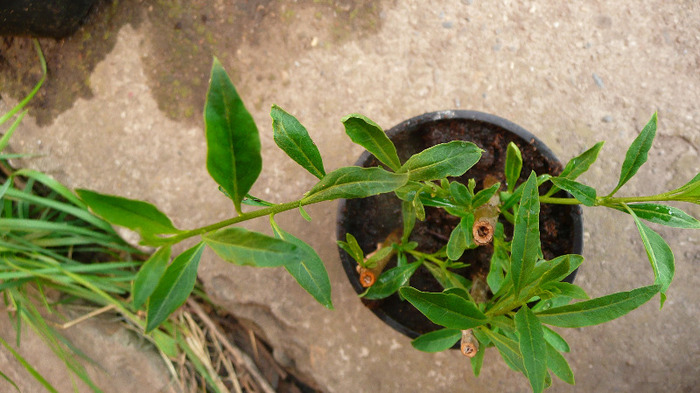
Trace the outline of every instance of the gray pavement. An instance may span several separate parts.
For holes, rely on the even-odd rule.
[[[378,1],[218,2],[181,6],[142,3],[134,0],[107,7],[74,37],[61,44],[42,39],[49,52],[50,82],[12,141],[12,150],[42,155],[22,164],[45,171],[66,184],[150,201],[173,217],[177,227],[194,228],[233,215],[233,208],[206,173],[201,109],[212,54],[226,66],[259,126],[263,148],[263,173],[252,194],[277,202],[299,198],[315,181],[274,146],[268,112],[274,102],[297,116],[314,138],[329,170],[353,163],[362,151],[345,136],[339,118],[360,111],[387,129],[400,121],[425,112],[444,109],[470,109],[489,112],[511,120],[539,136],[564,162],[602,139],[607,142],[597,163],[581,180],[605,192],[613,188],[627,147],[655,111],[659,112],[659,130],[647,164],[620,193],[627,195],[653,194],[679,186],[700,171],[700,6],[695,2],[649,2],[453,1]],[[274,347],[277,356],[311,377],[328,392],[517,392],[529,390],[526,379],[510,371],[494,351],[487,353],[481,377],[474,379],[467,360],[455,351],[428,355],[412,349],[409,340],[387,327],[361,305],[341,270],[334,237],[335,202],[308,207],[312,223],[291,212],[278,217],[282,227],[313,245],[326,264],[333,287],[334,311],[327,311],[302,290],[284,270],[235,267],[206,252],[199,273],[211,297],[233,313],[254,323]],[[657,227],[676,254],[676,276],[662,311],[656,299],[623,318],[600,326],[562,331],[573,350],[567,357],[576,375],[576,387],[556,380],[552,392],[692,392],[700,387],[700,313],[697,290],[700,285],[700,236],[696,232]],[[586,260],[576,280],[593,297],[649,284],[654,279],[633,222],[625,215],[584,208]],[[113,392],[124,377],[112,371],[146,355],[136,350],[120,352],[121,360],[106,365]],[[22,96],[17,81],[0,88],[0,113],[12,106]],[[135,369],[133,379],[154,380],[151,369],[167,373],[150,357],[151,367]],[[41,368],[56,379],[65,378],[60,365],[47,364]],[[18,369],[0,350],[0,369]],[[131,391],[153,392],[155,385],[136,385]],[[269,231],[264,220],[250,224],[250,228]],[[86,53],[92,41],[100,41],[100,51]],[[700,218],[698,205],[686,209]],[[85,67],[71,56],[84,55]],[[40,391],[27,380],[27,391]]]

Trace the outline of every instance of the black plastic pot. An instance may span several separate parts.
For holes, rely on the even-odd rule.
[[[27,35],[37,37],[44,37],[63,38],[75,32],[84,19],[96,0],[1,0],[0,5],[0,35]]]
[[[465,183],[470,178],[477,178],[477,189],[481,188],[481,182],[488,173],[502,181],[506,147],[511,141],[517,144],[523,155],[523,169],[519,182],[525,182],[532,169],[538,174],[548,173],[555,175],[562,171],[562,165],[547,146],[525,129],[509,121],[493,115],[474,111],[440,111],[426,114],[404,121],[386,132],[396,146],[402,163],[412,155],[430,146],[456,139],[474,142],[485,151],[477,164],[458,180]],[[353,234],[365,253],[369,253],[393,231],[402,226],[399,200],[392,193],[369,198],[345,200],[340,202],[337,226],[337,238],[344,241],[347,232]],[[583,246],[583,224],[581,207],[576,205],[542,205],[541,226],[543,252],[546,259],[565,254],[581,254]],[[378,317],[398,331],[412,338],[439,328],[421,314],[407,302],[401,301],[396,293],[388,298],[380,300],[361,300]],[[426,207],[426,221],[417,223],[411,237],[423,246],[438,248],[445,244],[457,219],[446,214],[441,210]],[[461,260],[472,265],[458,273],[468,276],[488,267],[492,246],[483,246],[473,250],[467,250]],[[425,268],[421,267],[411,279],[411,285],[423,291],[442,291],[441,287]],[[358,294],[365,290],[360,283],[356,269],[356,262],[343,250],[339,249],[342,264],[353,287]],[[359,166],[376,166],[380,163],[366,151],[355,164]],[[512,235],[512,227],[509,223],[505,235]],[[565,281],[572,282],[575,276],[575,271]],[[392,260],[386,268],[394,267],[396,262]],[[556,196],[567,196],[563,193]]]

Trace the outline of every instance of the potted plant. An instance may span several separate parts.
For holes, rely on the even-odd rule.
[[[455,212],[460,205],[443,198],[439,201],[430,199],[424,194],[416,202],[424,205],[425,219],[414,220],[414,229],[402,232],[402,200],[388,193],[372,197],[340,201],[338,212],[338,238],[342,247],[348,249],[347,237],[355,238],[361,250],[372,251],[391,234],[397,232],[408,233],[408,241],[418,243],[422,249],[399,253],[398,258],[386,258],[387,265],[380,268],[386,271],[377,285],[373,285],[376,278],[369,269],[359,276],[356,270],[359,264],[352,256],[354,252],[340,252],[341,262],[356,292],[361,295],[365,305],[390,326],[412,338],[439,328],[398,295],[398,287],[407,284],[424,291],[441,290],[451,282],[467,290],[475,280],[495,286],[497,280],[503,279],[498,268],[501,261],[497,259],[505,250],[505,237],[512,237],[512,217],[500,216],[500,222],[493,227],[486,219],[481,238],[477,227],[475,239],[473,227],[480,221],[469,215],[469,232],[451,232],[460,230],[461,215],[450,215],[447,210]],[[526,174],[533,170],[541,174],[559,174],[563,167],[551,151],[536,137],[514,123],[493,115],[471,111],[443,111],[424,114],[405,121],[387,131],[387,135],[396,148],[401,160],[405,161],[413,154],[447,140],[464,140],[474,143],[483,150],[481,159],[464,175],[452,180],[468,187],[471,181],[474,188],[482,189],[469,208],[486,211],[488,201],[500,187],[508,193],[527,179]],[[582,208],[577,205],[544,205],[541,226],[548,229],[542,232],[543,254],[547,259],[566,254],[581,254],[583,246],[583,231]],[[505,179],[504,167],[508,158],[510,166],[517,157],[523,157],[517,162],[522,168],[519,175],[513,172],[511,178]],[[358,166],[369,167],[379,165],[379,161],[366,151],[357,162]],[[423,263],[388,271],[400,262],[403,267],[409,259],[416,261],[422,258]],[[420,253],[425,251],[439,261],[433,262]],[[457,251],[455,240],[467,246]],[[564,281],[573,282],[575,270]],[[447,256],[453,261],[441,264]],[[462,233],[469,235],[462,240],[458,235]],[[493,237],[496,227],[498,233],[494,242]]]
[[[305,205],[336,199],[363,198],[393,192],[400,202],[401,226],[384,233],[371,248],[362,249],[351,233],[339,245],[355,259],[361,279],[369,285],[369,292],[397,293],[435,324],[444,327],[424,334],[412,341],[416,348],[430,352],[447,349],[459,341],[463,353],[470,357],[476,375],[479,371],[486,347],[495,347],[510,367],[526,375],[534,391],[541,391],[551,383],[550,371],[567,382],[573,382],[573,374],[561,353],[569,350],[563,338],[545,325],[564,327],[590,326],[622,316],[660,293],[662,305],[674,272],[673,255],[664,240],[640,220],[644,220],[682,228],[700,228],[700,222],[677,208],[655,202],[678,201],[700,204],[700,173],[679,189],[648,197],[617,197],[617,191],[634,175],[647,158],[658,122],[655,114],[627,151],[617,185],[606,196],[599,196],[594,189],[575,180],[596,161],[602,142],[571,160],[560,173],[536,173],[522,154],[525,144],[506,143],[503,175],[480,181],[456,181],[487,155],[476,144],[462,140],[446,140],[420,151],[401,153],[378,125],[362,115],[349,115],[342,120],[350,140],[364,147],[378,161],[370,167],[349,166],[326,172],[320,153],[302,124],[282,109],[274,105],[271,114],[275,143],[291,158],[320,180],[306,194],[288,202],[272,203],[247,194],[261,172],[262,160],[257,128],[220,63],[215,58],[205,108],[208,172],[233,203],[237,216],[192,230],[177,229],[169,218],[150,203],[86,190],[76,190],[81,199],[98,215],[112,223],[140,232],[142,244],[157,248],[139,272],[132,286],[133,309],[146,308],[146,332],[153,330],[187,299],[195,283],[198,265],[204,247],[209,247],[223,259],[234,264],[264,267],[283,267],[325,307],[332,308],[329,277],[317,253],[307,244],[277,225],[275,214],[296,208],[306,218]],[[559,256],[541,247],[540,214],[549,204],[603,206],[628,213],[636,223],[654,270],[654,284],[590,300],[583,289],[565,280],[584,260],[570,250]],[[425,206],[439,207],[454,225],[436,251],[427,251],[411,239],[411,234],[428,212]],[[458,258],[476,246],[494,249],[485,279],[468,281],[453,271],[467,267]],[[443,290],[426,291],[406,285],[410,276],[421,266],[434,270]],[[234,224],[260,217],[268,217],[274,237],[248,230]],[[193,237],[200,241],[171,260],[172,245]],[[574,198],[558,196],[558,190],[568,191]],[[386,269],[393,257],[397,266]],[[512,235],[506,228],[506,223],[512,223]],[[573,298],[586,300],[568,305]]]

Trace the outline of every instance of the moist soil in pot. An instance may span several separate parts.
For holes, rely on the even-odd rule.
[[[520,148],[523,158],[523,167],[518,184],[525,182],[533,169],[538,174],[559,174],[562,169],[561,163],[549,152],[544,155],[537,148],[534,140],[526,140],[494,124],[468,119],[444,119],[420,125],[412,132],[388,133],[397,148],[401,161],[405,162],[411,155],[431,146],[455,140],[466,140],[474,143],[484,151],[479,162],[462,177],[454,179],[466,184],[469,178],[475,178],[477,186],[475,192],[483,188],[484,179],[489,176],[495,177],[505,187],[504,165],[507,145],[512,141]],[[394,230],[402,228],[400,201],[392,193],[369,198],[348,200],[341,207],[338,233],[339,239],[344,239],[347,232],[354,235],[365,254],[373,251]],[[577,206],[555,205],[542,204],[540,216],[540,227],[543,256],[548,260],[560,255],[581,252],[575,246],[574,221],[580,220],[581,209]],[[362,299],[363,303],[382,319],[397,330],[413,338],[441,327],[431,322],[409,303],[401,300],[396,293],[387,298],[379,300]],[[458,224],[459,219],[446,213],[442,209],[426,207],[426,220],[417,222],[409,240],[418,242],[420,251],[431,253],[437,251],[446,244],[452,230]],[[489,263],[493,250],[492,244],[466,251],[459,260],[470,266],[453,271],[471,280],[475,277],[485,278],[489,270]],[[425,267],[421,266],[411,278],[410,285],[422,291],[441,292],[443,288]],[[351,282],[357,293],[363,293],[355,268],[356,262],[341,250],[341,257]],[[364,166],[375,166],[381,164],[372,156],[367,155],[358,164]],[[512,238],[513,226],[501,217],[500,222],[504,224],[506,240]],[[396,257],[385,268],[389,269],[396,266]],[[546,192],[546,188],[541,188],[540,193]]]

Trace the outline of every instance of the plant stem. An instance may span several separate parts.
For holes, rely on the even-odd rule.
[[[679,199],[674,199],[673,195],[665,194],[656,194],[658,195],[634,197],[600,197],[596,198],[596,206],[611,206],[624,203],[650,202],[677,200]],[[540,196],[539,201],[543,203],[566,205],[577,205],[582,203],[574,198],[559,198],[543,196]]]
[[[186,231],[175,236],[161,239],[158,245],[165,245],[177,243],[185,239],[210,232],[228,226],[255,218],[264,216],[277,214],[286,211],[306,205],[302,199],[294,201],[280,204],[241,214],[235,217],[224,220],[217,223]]]

